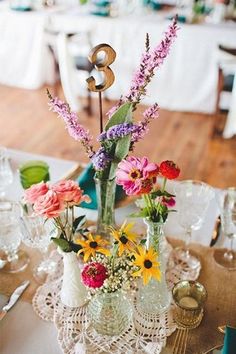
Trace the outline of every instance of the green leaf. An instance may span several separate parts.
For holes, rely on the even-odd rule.
[[[86,220],[86,216],[84,215],[78,217],[74,220],[73,225],[73,231],[74,233],[77,229],[82,227],[82,224],[83,226]]]
[[[71,252],[72,250],[71,246],[69,242],[63,238],[64,239],[60,238],[53,238],[52,236],[51,240],[59,247],[60,247],[63,252]]]
[[[140,245],[145,245],[147,240],[146,239],[142,239],[140,242]]]
[[[107,123],[105,127],[105,131],[106,131],[113,126],[119,124],[125,123],[132,122],[132,103],[124,103],[123,105],[119,107],[119,108],[111,117]]]
[[[129,150],[130,146],[131,138],[130,133],[129,135],[122,138],[117,141],[115,148],[114,156],[114,160],[111,163],[109,175],[109,179],[113,179],[115,177],[115,173],[117,168],[118,163],[124,158],[128,155]]]

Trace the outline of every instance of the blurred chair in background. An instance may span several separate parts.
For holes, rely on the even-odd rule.
[[[87,57],[90,50],[91,50],[92,46],[90,38],[90,32],[86,31],[77,33],[71,33],[59,32],[48,29],[46,29],[47,40],[48,46],[53,58],[55,74],[55,79],[59,76],[66,101],[68,102],[72,110],[78,112],[81,108],[86,110],[90,116],[92,113],[92,106],[91,93],[86,87],[86,79],[90,76],[93,69],[93,65],[89,61]],[[87,105],[84,107],[81,106],[81,101],[79,97],[85,94],[87,95]],[[57,95],[57,86],[55,83],[54,88],[54,94]]]

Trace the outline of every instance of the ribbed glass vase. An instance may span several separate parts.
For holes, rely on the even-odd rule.
[[[101,179],[95,178],[96,193],[97,199],[98,210],[97,229],[97,233],[101,235],[105,238],[109,238],[110,233],[108,228],[115,225],[114,210],[115,199],[116,183],[115,178],[111,180],[105,179]]]
[[[165,274],[166,268],[166,264],[167,260],[164,254],[165,248],[166,243],[164,237],[163,223],[152,222],[148,219],[143,219],[147,227],[147,238],[146,245],[148,250],[151,245],[158,254],[158,259],[156,260],[160,263],[161,279],[160,281],[152,278],[147,285],[141,285],[138,292],[137,303],[138,308],[142,311],[148,313],[156,314],[160,314],[166,310],[170,305],[171,299],[171,295],[167,287],[166,279]]]
[[[112,336],[120,334],[128,328],[132,318],[132,306],[130,302],[127,298],[124,292],[117,290],[116,292],[110,293],[97,293],[91,300],[88,306],[89,313],[92,324],[95,329],[99,334]]]

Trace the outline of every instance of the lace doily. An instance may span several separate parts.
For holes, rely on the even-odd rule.
[[[91,326],[86,306],[79,308],[70,308],[63,305],[60,300],[60,292],[62,281],[62,257],[55,253],[53,257],[57,258],[58,268],[57,277],[49,277],[47,282],[38,288],[33,299],[33,307],[38,316],[44,320],[54,322],[58,332],[58,340],[64,354],[68,354],[132,354],[159,354],[166,343],[166,339],[176,330],[176,325],[173,320],[172,313],[173,304],[169,310],[159,315],[152,315],[139,312],[134,299],[134,320],[122,335],[112,337],[108,336],[99,335]],[[169,258],[166,275],[169,289],[171,289],[175,283],[183,279],[194,280],[198,278],[200,272],[200,268],[193,270],[190,269],[187,263],[180,262],[173,256],[169,246]]]

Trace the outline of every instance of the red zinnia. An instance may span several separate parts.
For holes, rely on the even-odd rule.
[[[178,177],[180,173],[180,170],[178,166],[172,161],[166,160],[167,161],[163,161],[160,165],[160,169],[159,170],[163,177],[167,178],[168,179],[174,179]]]
[[[97,262],[93,262],[86,265],[85,266],[81,274],[82,280],[85,285],[91,288],[100,288],[103,284],[105,280],[107,277],[107,271],[106,267],[102,264]]]

